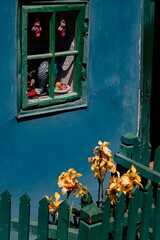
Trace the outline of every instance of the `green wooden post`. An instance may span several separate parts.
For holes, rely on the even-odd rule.
[[[155,9],[155,2],[150,0],[143,0],[142,3],[142,11],[141,42],[141,60],[140,81],[140,113],[140,138],[143,144],[148,142],[150,139],[150,108],[151,88],[151,82],[153,74],[153,51],[154,29],[154,21],[155,15],[154,17]]]
[[[143,146],[142,144],[141,155],[141,163],[145,166],[149,167],[150,160],[151,156],[151,146],[150,142],[146,142]]]
[[[156,205],[155,212],[154,222],[153,235],[153,240],[159,240],[160,238],[160,182],[157,189]]]
[[[29,238],[29,226],[30,210],[30,197],[26,194],[25,194],[20,198],[19,213],[19,229],[18,240],[28,240]]]
[[[9,240],[10,238],[10,221],[11,205],[11,196],[10,194],[7,190],[5,191],[1,194],[0,207],[0,240]]]
[[[153,199],[152,196],[153,198],[153,188],[151,184],[149,183],[148,183],[145,188],[144,197],[144,199],[142,209],[142,216],[141,223],[140,234],[140,238],[141,240],[145,240],[148,239],[149,235],[149,229],[151,213],[151,207]]]
[[[64,201],[60,204],[60,205],[58,213],[60,214],[58,214],[58,218],[57,235],[57,239],[60,240],[67,240],[68,238],[68,231],[69,215],[69,205],[66,200]]]
[[[44,198],[39,202],[39,206],[38,221],[38,240],[48,240],[48,232],[49,216],[49,209],[48,204],[49,206],[49,200],[48,200],[45,198]]]
[[[110,215],[111,203],[110,198],[106,195],[102,202],[102,206],[101,208],[103,212],[102,221],[102,240],[108,240],[109,228]]]
[[[160,172],[160,147],[158,147],[155,152],[154,161],[153,169],[158,172]]]
[[[132,190],[132,194],[129,204],[129,214],[128,221],[127,238],[125,239],[130,240],[135,240],[136,236],[137,222],[138,215],[139,199],[139,191],[136,187]]]
[[[123,233],[124,217],[125,203],[125,199],[126,199],[124,194],[122,193],[124,192],[120,192],[117,197],[116,207],[115,212],[115,220],[113,236],[113,240],[121,240],[122,238]]]
[[[125,156],[129,158],[132,158],[133,148],[134,141],[136,137],[132,132],[127,132],[127,133],[121,136],[121,142],[122,142],[120,146],[120,153]]]
[[[95,205],[93,203],[86,206],[81,210],[80,215],[82,219],[80,222],[79,231],[79,240],[102,240],[102,222],[103,211]]]
[[[140,144],[141,142],[139,138],[137,136],[134,140],[134,144],[133,148],[132,159],[133,159],[137,162],[141,162],[140,155]]]

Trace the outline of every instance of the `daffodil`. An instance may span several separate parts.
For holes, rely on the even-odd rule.
[[[50,199],[49,197],[45,195],[44,197],[48,199],[49,201],[49,212],[52,216],[55,212],[57,214],[56,217],[58,220],[58,214],[59,206],[62,202],[63,201],[58,199],[60,199],[60,194],[56,192],[55,193],[53,198],[53,195]],[[55,196],[55,201],[53,201],[53,199]]]
[[[72,191],[73,195],[74,196],[75,196],[77,192],[77,197],[85,193],[84,192],[82,189],[83,185],[82,187],[82,184],[75,178],[83,176],[81,175],[83,174],[77,173],[73,168],[69,169],[67,172],[62,172],[60,176],[59,177],[58,182],[58,186],[63,189],[61,191],[63,196],[64,195],[67,193],[69,195]]]

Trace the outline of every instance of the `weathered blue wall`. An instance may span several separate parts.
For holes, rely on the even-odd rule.
[[[89,79],[88,102],[88,109],[59,114],[52,116],[39,118],[18,123],[16,119],[16,54],[16,0],[1,0],[0,3],[0,60],[0,137],[0,191],[7,189],[11,192],[14,205],[21,195],[26,192],[31,196],[33,209],[44,194],[51,196],[54,192],[58,190],[57,184],[57,180],[60,173],[72,167],[83,174],[83,184],[88,186],[90,192],[94,194],[96,191],[93,174],[87,162],[87,158],[92,155],[92,150],[99,140],[111,142],[111,149],[113,153],[117,152],[119,148],[121,134],[130,131],[137,132],[138,105],[139,71],[139,49],[141,6],[141,1],[137,0],[92,0],[91,8],[90,35]]]

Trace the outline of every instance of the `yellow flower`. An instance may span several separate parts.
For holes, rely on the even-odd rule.
[[[135,186],[140,185],[142,187],[143,187],[141,183],[141,179],[139,175],[138,177],[138,174],[136,168],[132,165],[130,170],[128,170],[126,176],[127,174],[131,182],[133,182],[133,183]]]
[[[95,171],[94,173],[94,177],[99,179],[102,183],[103,182],[107,172],[110,171],[113,173],[117,172],[116,171],[116,167],[112,158],[111,150],[108,148],[109,142],[103,142],[103,143],[100,141],[98,142],[99,146],[96,146],[93,153],[94,153],[94,156],[90,158],[88,158],[88,163],[93,163],[92,167],[91,165],[91,170]]]
[[[86,187],[82,186],[79,188],[79,191],[77,195],[75,196],[78,197],[82,195],[83,197],[87,192],[87,187],[85,186]]]
[[[131,169],[126,172],[128,173],[123,174],[120,178],[120,175],[118,171],[117,170],[118,177],[113,176],[113,177],[110,178],[109,186],[107,190],[109,196],[111,200],[111,204],[117,203],[116,202],[115,197],[117,196],[120,191],[121,191],[129,198],[131,197],[131,193],[134,187],[140,185],[143,189],[143,185],[141,183],[141,179],[137,172],[136,168],[132,165]]]
[[[81,191],[82,186],[81,186],[82,184],[75,178],[80,177],[83,175],[78,173],[72,168],[70,169],[66,172],[62,172],[60,176],[59,177],[58,181],[58,185],[61,189],[62,187],[62,195],[64,195],[68,192],[69,193],[73,192],[73,196],[76,195],[76,194],[78,190],[78,196],[84,193],[82,192],[84,191]]]
[[[111,203],[112,205],[116,203],[116,196],[117,196],[119,192],[123,190],[123,187],[120,183],[120,178],[118,173],[118,177],[112,176],[114,177],[110,177],[110,180],[109,185],[107,190],[109,198],[111,199]]]
[[[44,197],[48,199],[49,201],[49,212],[52,216],[54,212],[57,213],[56,219],[57,218],[58,220],[58,214],[59,206],[62,202],[62,200],[59,201],[60,197],[60,193],[59,195],[56,191],[53,198],[53,195],[50,199],[49,197],[45,195]],[[51,200],[55,197],[55,201]]]

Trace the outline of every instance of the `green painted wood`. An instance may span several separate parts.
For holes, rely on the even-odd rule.
[[[53,4],[57,3],[55,4],[59,3],[57,4],[72,3],[87,3],[90,1],[88,0],[65,0],[53,1],[55,0],[49,1],[45,1],[39,0],[41,1],[38,0],[39,3],[40,2],[42,4]],[[37,2],[37,1],[29,0],[21,0],[21,3],[26,4],[36,4]]]
[[[102,222],[103,211],[95,205],[92,203],[82,208],[80,215],[82,219],[81,218],[79,229],[79,235],[78,239],[81,240],[81,239],[88,240],[94,240],[98,239],[101,240],[102,238]]]
[[[82,208],[80,215],[82,219],[84,219],[87,223],[92,224],[94,223],[102,220],[103,211],[99,208],[93,203],[90,204]]]
[[[20,198],[19,213],[19,229],[18,240],[28,240],[29,238],[29,227],[30,211],[30,197],[26,194],[25,194]]]
[[[55,57],[68,56],[73,55],[77,55],[79,52],[76,50],[72,50],[74,51],[69,51],[55,52],[54,56],[55,54]]]
[[[135,161],[120,154],[116,154],[114,157],[115,162],[116,162],[128,169],[130,169],[133,164],[136,168],[138,173],[139,171],[140,175],[156,183],[159,183],[160,181],[160,173],[151,169],[150,168],[145,166],[142,164]]]
[[[136,138],[137,138],[132,132],[129,132],[125,133],[125,134],[121,136],[121,142],[126,145],[133,145]]]
[[[10,222],[11,206],[11,196],[10,194],[7,190],[5,191],[1,194],[0,207],[0,239],[3,240],[9,240],[10,238]]]
[[[133,150],[133,145],[126,145],[122,143],[120,146],[120,151],[119,149],[120,154],[121,154],[129,158],[132,158]]]
[[[102,202],[102,206],[101,208],[103,212],[102,221],[102,240],[108,240],[109,228],[110,215],[111,203],[110,198],[106,195]]]
[[[140,147],[141,147],[140,143],[141,143],[139,138],[138,137],[134,139],[134,143],[132,157],[131,158],[136,161],[139,162],[141,162],[140,153]]]
[[[131,132],[127,132],[127,133],[121,136],[122,145],[121,143],[120,148],[120,153],[125,156],[129,158],[133,159],[139,162],[141,161],[140,158],[140,139],[137,137]]]
[[[160,147],[158,147],[155,151],[154,162],[153,169],[158,172],[160,172]]]
[[[150,0],[143,0],[142,3],[142,14],[141,35],[141,55],[140,84],[140,120],[141,118],[140,125],[140,138],[143,144],[148,142],[149,140],[150,142],[150,109],[151,87],[151,83],[153,71],[152,69],[153,65],[153,50],[154,28],[154,20],[155,6],[155,2],[154,2]]]
[[[55,17],[56,13],[54,12],[53,12],[51,17],[50,26],[50,53],[54,56],[51,58],[49,72],[50,70],[49,79],[49,97],[54,98],[54,89],[55,73],[55,58],[54,54],[55,50],[55,24],[56,26],[55,21],[56,23]]]
[[[57,239],[60,240],[67,240],[68,238],[68,232],[69,216],[69,205],[66,200],[64,201],[63,201],[60,205],[58,213],[60,214],[58,214],[58,218],[57,235]]]
[[[129,206],[128,213],[129,211],[128,224],[126,240],[135,240],[136,238],[136,233],[138,217],[139,198],[139,190],[135,187],[132,191],[132,195],[129,202]]]
[[[22,101],[23,109],[27,109],[47,106],[57,104],[63,103],[75,100],[80,98],[82,94],[82,86],[81,75],[82,67],[83,55],[84,35],[83,37],[84,30],[85,8],[85,4],[75,4],[73,5],[46,5],[24,6],[22,8],[22,59],[23,57],[22,66]],[[27,56],[27,36],[28,14],[33,12],[48,12],[52,13],[50,24],[51,31],[50,32],[50,53],[46,54],[35,55]],[[51,61],[50,62],[50,82],[49,97],[51,98],[46,98],[36,99],[36,101],[32,101],[28,100],[27,85],[27,59],[43,59],[45,56],[49,56]],[[55,13],[62,11],[77,11],[78,13],[76,24],[76,51],[71,51],[59,53],[55,53]],[[75,91],[76,95],[72,96],[65,94],[59,98],[54,98],[54,68],[55,56],[61,56],[76,55],[75,66],[74,93]],[[78,93],[78,98],[77,96]]]
[[[148,142],[147,142],[143,145],[141,145],[141,163],[145,166],[149,167],[149,165],[151,157],[151,144]]]
[[[49,215],[49,209],[48,204],[49,206],[49,200],[48,200],[45,198],[43,198],[39,203],[38,220],[38,234],[37,239],[40,240],[48,240],[48,231]]]
[[[81,220],[80,223],[79,229],[79,233],[78,240],[102,240],[102,224],[101,222],[92,224],[87,224],[85,221]]]
[[[140,238],[141,240],[145,240],[149,238],[149,230],[151,214],[151,210],[153,199],[152,200],[153,194],[153,186],[149,183],[148,183],[145,188],[144,197],[144,199],[142,209],[142,216],[141,223],[140,234]]]
[[[153,231],[153,240],[159,240],[160,238],[160,185],[159,183],[157,190],[156,202],[155,207],[156,207],[155,210],[154,222]]]
[[[53,57],[53,54],[51,53],[47,53],[45,54],[41,54],[29,55],[27,56],[27,60],[31,60],[42,59],[46,59],[47,58],[48,59]]]
[[[115,221],[113,235],[113,240],[121,240],[122,238],[123,233],[124,219],[125,202],[126,199],[124,194],[122,193],[124,192],[120,192],[117,197],[115,213]]]
[[[56,11],[59,12],[68,11],[72,11],[76,10],[78,11],[82,9],[82,8],[86,5],[82,3],[80,4],[73,4],[63,5],[65,4],[61,5],[48,5],[50,4],[46,5],[45,4],[43,5],[27,5],[29,6],[25,5],[23,6],[24,10],[25,10],[29,13],[36,12],[52,12]]]
[[[53,104],[51,104],[47,107],[36,109],[30,109],[26,111],[22,110],[20,110],[16,117],[17,117],[18,121],[23,121],[24,119],[31,118],[29,119],[39,116],[47,115],[55,113],[62,112],[70,110],[86,109],[88,105],[87,106],[87,101],[84,95],[83,94],[82,99],[79,98],[77,94],[76,93],[77,97],[76,98],[72,100],[59,105],[50,106]],[[77,101],[74,101],[75,100]]]
[[[27,32],[28,24],[27,17],[28,19],[28,14],[22,6],[22,16],[21,33],[21,40],[22,58],[22,75],[21,73],[22,79],[22,109],[26,109],[26,108],[28,101],[27,83]]]
[[[79,96],[83,95],[82,94],[82,79],[81,74],[82,70],[83,56],[84,38],[84,34],[85,12],[85,8],[84,6],[82,7],[78,14],[76,25],[76,50],[80,53],[76,56],[75,63],[75,69],[74,86],[74,92],[78,93]]]

